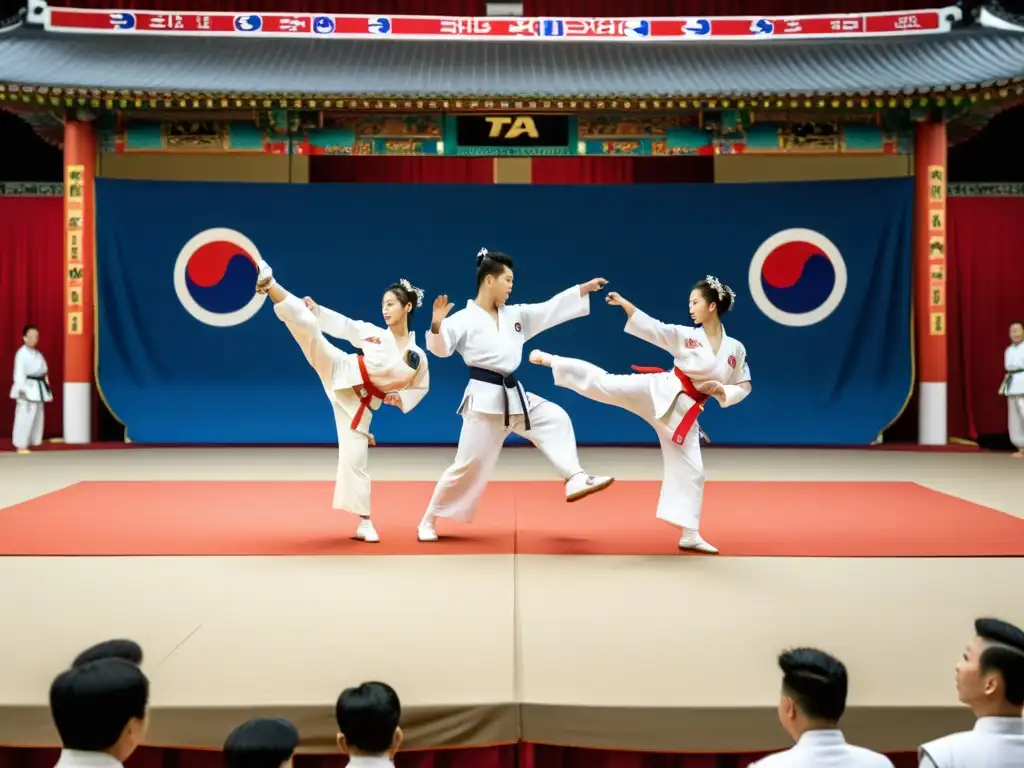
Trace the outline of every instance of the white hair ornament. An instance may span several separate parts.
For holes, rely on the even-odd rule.
[[[476,256],[477,260],[487,256],[489,253],[488,249],[484,247],[481,247]]]
[[[705,280],[709,287],[716,291],[719,301],[723,300],[727,294],[730,298],[731,304],[735,304],[736,294],[728,285],[724,285],[717,277],[710,275],[706,275]]]
[[[407,293],[416,295],[415,307],[418,308],[422,306],[425,293],[423,289],[413,286],[408,279],[403,278],[399,280],[399,284]]]

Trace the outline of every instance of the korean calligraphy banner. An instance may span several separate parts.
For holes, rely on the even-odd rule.
[[[701,422],[716,444],[777,445],[862,445],[870,442],[901,412],[912,386],[910,284],[913,181],[897,180],[743,185],[520,186],[278,185],[97,180],[99,380],[107,400],[136,442],[190,444],[319,444],[335,442],[335,425],[322,386],[267,300],[253,295],[256,272],[251,259],[266,258],[283,287],[353,317],[379,322],[382,289],[402,277],[426,290],[426,301],[412,321],[422,345],[433,297],[445,292],[460,308],[475,295],[474,257],[481,246],[510,253],[517,263],[513,302],[540,302],[569,286],[599,275],[637,305],[665,322],[689,323],[687,301],[692,283],[710,273],[732,286],[739,297],[724,326],[748,348],[754,394],[728,411],[709,404]],[[588,316],[546,332],[525,347],[585,358],[613,372],[629,373],[631,364],[672,366],[668,354],[623,333],[623,312],[605,305],[599,293]],[[432,392],[410,415],[382,407],[372,429],[379,443],[455,444],[461,424],[456,409],[468,376],[461,358],[430,358]],[[526,388],[567,408],[581,444],[651,444],[655,436],[640,418],[553,387],[549,371],[527,364],[518,373]]]
[[[84,271],[87,267],[82,257],[82,222],[85,190],[83,183],[84,165],[69,165],[66,169],[65,186],[65,211],[66,311],[67,335],[79,335],[83,333],[83,313],[85,309],[83,293]]]
[[[931,335],[942,336],[946,334],[945,266],[946,258],[946,172],[944,166],[933,165],[928,167],[928,176],[929,190],[927,208],[929,228],[929,331]]]

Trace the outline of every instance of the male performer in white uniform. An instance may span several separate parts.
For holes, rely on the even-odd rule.
[[[780,724],[796,743],[791,749],[768,756],[752,764],[749,768],[893,768],[892,762],[884,755],[847,743],[838,724],[845,710],[848,687],[847,670],[840,660],[822,651],[810,648],[800,648],[783,652],[777,660],[783,674],[782,688],[778,711]]]
[[[1008,410],[1008,428],[1011,441],[1018,450],[1012,455],[1016,458],[1024,458],[1024,321],[1011,323],[1009,331],[1011,343],[1004,353],[1004,362],[1006,374],[998,392],[1007,398]]]
[[[608,487],[614,478],[588,475],[580,465],[573,426],[566,412],[558,405],[525,391],[514,375],[521,362],[524,343],[545,330],[590,313],[589,293],[600,290],[608,282],[600,277],[567,289],[542,304],[506,305],[513,286],[513,263],[509,256],[481,249],[477,256],[477,298],[448,318],[452,306],[445,295],[437,298],[426,344],[428,351],[442,358],[459,352],[470,371],[470,379],[457,411],[464,417],[456,457],[438,483],[416,534],[423,543],[438,540],[433,521],[439,517],[469,522],[486,487],[508,434],[513,432],[531,441],[545,454],[565,483],[567,500],[571,502]]]
[[[37,348],[40,333],[34,325],[27,325],[23,330],[23,345],[15,355],[13,374],[13,383],[9,395],[16,403],[12,439],[13,444],[18,453],[25,454],[42,443],[44,426],[44,404],[53,401],[45,358]]]
[[[415,345],[415,335],[408,329],[408,319],[422,300],[422,291],[404,279],[386,288],[382,301],[382,312],[387,328],[380,328],[370,323],[352,319],[317,304],[311,299],[299,299],[278,284],[269,265],[261,261],[256,291],[270,295],[277,316],[288,328],[319,377],[334,410],[338,438],[339,454],[333,507],[359,516],[360,521],[354,538],[375,544],[381,540],[371,520],[370,479],[368,472],[368,447],[375,442],[369,428],[373,413],[384,403],[396,406],[408,414],[422,399],[430,388],[427,355]],[[345,353],[326,340],[324,333],[345,340],[361,351],[357,354]]]
[[[1001,620],[988,618],[975,621],[975,636],[967,646],[956,666],[956,682],[959,700],[969,706],[977,719],[973,730],[949,735],[922,745],[920,749],[920,768],[1022,768],[1024,762],[1024,632],[1018,627]]]

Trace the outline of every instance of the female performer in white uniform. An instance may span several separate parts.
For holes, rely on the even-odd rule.
[[[470,379],[458,409],[463,419],[456,458],[438,482],[416,535],[421,542],[437,541],[434,521],[438,517],[470,522],[495,466],[508,433],[513,432],[531,441],[545,454],[565,483],[567,501],[573,502],[609,486],[614,478],[589,475],[580,466],[573,425],[563,408],[524,390],[513,374],[521,363],[523,343],[545,330],[589,313],[589,294],[600,289],[608,282],[601,277],[569,288],[542,304],[506,305],[513,286],[513,262],[507,255],[482,249],[477,255],[477,298],[448,318],[453,306],[444,295],[435,300],[431,327],[426,343],[427,350],[441,358],[459,352],[470,370]]]
[[[40,332],[34,325],[27,325],[23,330],[23,345],[15,354],[13,373],[13,382],[10,392],[10,398],[16,401],[12,438],[13,444],[18,453],[25,454],[42,443],[44,427],[44,404],[52,402],[53,398],[49,383],[47,362],[37,347]]]
[[[1008,428],[1011,441],[1018,450],[1012,455],[1016,458],[1024,458],[1024,323],[1018,321],[1011,324],[1009,331],[1011,345],[1005,350],[1004,361],[1006,374],[998,392],[1007,398],[1008,410]]]
[[[684,530],[678,547],[715,555],[719,551],[701,537],[699,531],[705,476],[700,449],[697,419],[708,397],[714,397],[724,408],[741,402],[751,391],[751,378],[743,345],[726,334],[719,317],[729,311],[735,299],[735,292],[710,275],[696,284],[689,297],[690,315],[699,328],[665,324],[645,314],[617,293],[609,293],[607,303],[622,307],[628,317],[624,331],[672,353],[675,367],[670,373],[656,368],[633,366],[640,374],[613,375],[586,361],[552,355],[534,349],[529,361],[552,368],[555,384],[573,390],[587,398],[629,410],[647,421],[657,431],[663,454],[663,478],[656,517]]]
[[[422,305],[423,292],[404,279],[388,287],[382,298],[382,312],[386,328],[350,318],[318,305],[311,298],[299,299],[277,284],[269,264],[261,261],[256,291],[270,295],[277,316],[285,323],[319,377],[333,406],[338,436],[339,456],[333,506],[360,516],[355,538],[372,543],[380,542],[379,536],[371,521],[370,477],[367,471],[369,446],[375,443],[369,428],[373,413],[383,403],[399,407],[404,414],[410,412],[429,391],[429,375],[426,355],[415,343],[415,334],[407,327],[415,308]],[[342,352],[325,338],[324,333],[345,340],[361,351],[356,354]]]

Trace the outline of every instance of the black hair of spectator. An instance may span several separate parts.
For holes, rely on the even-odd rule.
[[[975,621],[975,633],[989,644],[983,651],[979,660],[979,667],[983,673],[997,672],[1003,680],[1004,692],[1007,703],[1017,707],[1024,706],[1024,631],[1018,627],[1001,620],[990,618],[980,618]]]
[[[74,668],[95,660],[116,658],[124,660],[141,667],[143,659],[143,650],[139,644],[129,639],[112,639],[95,644],[81,652],[71,664]]]
[[[270,717],[260,717],[249,720],[231,731],[224,744],[223,750],[227,768],[279,768],[291,758],[300,741],[300,736],[296,727],[287,719]]]
[[[343,690],[337,701],[335,711],[338,728],[349,748],[367,755],[379,755],[388,752],[393,743],[395,732],[399,725],[401,714],[400,700],[395,690],[385,683],[371,681]]]
[[[93,661],[69,669],[57,676],[51,685],[49,695],[51,715],[65,749],[94,752],[108,751],[116,745],[133,719],[145,720],[149,694],[149,681],[138,666],[124,659],[108,658]]]
[[[810,720],[828,723],[838,723],[845,710],[848,687],[847,669],[838,659],[820,650],[811,648],[799,648],[782,652],[777,661],[783,673],[783,692],[793,699],[798,709]]]

